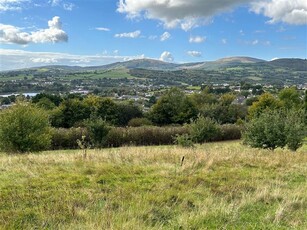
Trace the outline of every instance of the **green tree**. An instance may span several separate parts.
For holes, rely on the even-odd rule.
[[[297,91],[295,87],[290,87],[292,88],[287,88],[283,89],[279,92],[278,97],[280,100],[283,106],[288,109],[293,108],[297,108],[301,107],[302,103],[302,100],[300,99],[300,95],[298,91]]]
[[[258,117],[254,117],[246,126],[246,129],[243,135],[244,143],[251,146],[251,147],[272,149],[273,150],[278,147],[284,148],[286,145],[290,149],[294,151],[302,145],[302,141],[306,134],[306,127],[303,120],[303,111],[278,109],[274,110],[268,110],[262,113]]]
[[[235,100],[236,96],[230,93],[225,93],[227,94],[223,94],[219,99],[219,103],[224,106],[228,106],[232,104],[231,103]]]
[[[55,113],[53,113],[52,120],[52,124],[56,124],[57,127],[69,128],[73,126],[78,122],[81,122],[86,119],[90,118],[91,114],[91,108],[86,104],[82,101],[76,98],[72,99],[67,99],[61,103],[59,109],[55,110]]]
[[[33,152],[48,149],[51,143],[50,126],[47,113],[46,112],[30,104],[20,103],[6,110],[1,111],[0,116],[0,149],[7,152],[18,152],[22,153],[27,152]]]
[[[56,106],[49,98],[45,97],[41,98],[36,104],[39,108],[42,108],[46,110],[51,110],[55,108]]]
[[[45,93],[41,93],[39,94],[38,94],[32,98],[32,102],[34,103],[38,103],[41,99],[46,98],[48,99],[57,106],[61,105],[59,104],[63,101],[61,97],[62,96],[50,94]]]
[[[279,100],[275,98],[272,94],[268,93],[264,93],[259,97],[258,101],[256,101],[249,107],[248,112],[249,118],[252,118],[260,116],[261,114],[262,113],[268,110],[272,110],[277,109],[281,107],[281,104]]]
[[[95,116],[103,119],[104,120],[105,120],[111,124],[117,124],[117,117],[118,107],[117,105],[112,99],[108,98],[102,98],[97,105],[97,108]]]
[[[182,124],[190,121],[191,118],[196,118],[198,111],[193,101],[177,88],[172,88],[174,89],[169,90],[166,94],[160,97],[156,104],[154,104],[149,114],[149,118],[155,123],[159,125],[176,124]]]
[[[129,121],[134,118],[139,118],[143,117],[143,114],[141,109],[137,106],[131,103],[118,103],[117,106],[117,120],[116,125],[123,126],[124,126],[128,125]]]

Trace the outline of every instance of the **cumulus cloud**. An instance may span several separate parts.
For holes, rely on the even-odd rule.
[[[8,70],[24,68],[43,66],[49,64],[61,63],[61,65],[75,65],[77,64],[81,66],[93,66],[102,65],[128,60],[137,59],[141,59],[145,57],[144,55],[126,56],[120,56],[116,53],[109,55],[105,54],[89,55],[77,55],[65,53],[43,52],[33,52],[21,50],[4,49],[0,49],[1,60],[0,65],[0,70]]]
[[[26,3],[30,1],[31,0],[0,0],[0,12],[3,11],[12,11],[21,10],[24,3]]]
[[[125,14],[130,18],[140,17],[162,21],[165,27],[170,28],[180,27],[186,31],[209,22],[213,16],[220,13],[229,11],[240,5],[243,5],[249,3],[249,6],[253,12],[264,15],[271,18],[270,23],[283,22],[290,24],[294,24],[298,25],[307,24],[307,0],[218,0],[220,1],[214,0],[156,0],[119,0],[117,11]]]
[[[173,56],[170,52],[166,51],[165,51],[161,54],[160,59],[162,61],[169,62],[173,62],[174,61],[174,57]]]
[[[171,28],[180,27],[185,30],[188,30],[208,22],[208,19],[218,13],[229,10],[239,4],[250,2],[252,0],[218,0],[220,1],[212,0],[188,0],[190,1],[182,0],[148,0],[144,1],[136,0],[120,0],[118,4],[118,12],[126,14],[131,18],[140,17],[144,17],[150,19],[154,19],[161,20],[167,28]]]
[[[187,51],[187,53],[189,56],[196,57],[201,57],[202,55],[202,53],[198,51]]]
[[[114,37],[119,38],[137,38],[141,35],[141,31],[137,30],[137,31],[127,33],[115,34]]]
[[[262,14],[267,17],[272,18],[267,22],[271,23],[284,22],[290,24],[298,25],[302,25],[307,24],[307,0],[268,0],[270,1],[264,0],[259,0],[261,1],[256,1],[252,3],[251,8],[252,11],[258,14]]]
[[[189,42],[192,43],[201,43],[205,41],[206,39],[206,37],[198,36],[192,36],[189,38]]]
[[[164,32],[160,37],[160,41],[165,41],[171,38],[171,34],[168,32]]]
[[[29,32],[23,32],[22,29],[11,25],[8,25],[0,24],[0,41],[1,43],[10,44],[18,44],[25,45],[31,43],[46,43],[50,42],[52,43],[63,42],[67,42],[68,40],[68,36],[62,29],[62,25],[59,17],[55,16],[52,20],[48,21],[48,24],[49,28],[47,29],[40,29],[40,30],[28,33]]]

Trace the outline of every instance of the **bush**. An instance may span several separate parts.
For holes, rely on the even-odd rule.
[[[24,103],[20,103],[6,110],[0,112],[0,149],[7,152],[18,152],[22,153],[27,152],[34,152],[44,150],[49,148],[51,141],[50,126],[47,113],[42,110],[32,105]]]
[[[68,129],[62,128],[55,128],[53,129],[52,130],[52,135],[51,148],[55,150],[58,149],[75,149],[79,148],[78,145],[77,140],[82,140],[82,136],[85,136],[88,142],[90,141],[88,133],[86,129],[84,128],[72,128]]]
[[[207,117],[199,116],[198,117],[198,118],[190,123],[191,124],[187,125],[190,134],[192,139],[195,143],[202,143],[214,140],[215,139],[221,134],[221,130],[219,125],[213,120]]]
[[[269,111],[263,112],[260,116],[253,119],[246,125],[246,129],[244,133],[244,143],[252,147],[261,148],[266,148],[274,150],[275,148],[279,147],[283,148],[287,145],[289,149],[294,151],[302,145],[302,141],[306,134],[306,129],[303,118],[304,116],[302,111],[292,111],[278,110]]]
[[[175,144],[176,144],[182,147],[193,147],[194,145],[193,141],[190,135],[186,133],[186,134],[179,135],[177,134],[174,139],[175,139]]]
[[[153,124],[149,119],[145,118],[134,118],[132,119],[128,122],[128,126],[133,127],[149,126],[153,125]]]
[[[111,147],[117,147],[127,145],[167,145],[173,144],[174,138],[177,134],[180,135],[188,132],[185,127],[165,127],[147,126],[142,127],[138,127],[118,128],[112,128],[109,133],[107,137],[106,146]]]
[[[213,141],[221,141],[232,140],[236,140],[241,139],[243,127],[238,125],[232,124],[225,124],[220,126],[220,131],[219,135],[214,138],[213,137]]]
[[[105,144],[107,135],[110,129],[110,128],[106,121],[100,118],[96,119],[90,119],[84,122],[87,128],[89,134],[90,140],[93,146],[99,148],[104,146]]]
[[[286,136],[286,142],[287,146],[290,150],[295,151],[302,146],[303,142],[303,139],[307,136],[307,132],[306,125],[304,121],[304,112],[303,110],[299,111],[292,110],[287,113],[287,114],[285,118],[285,131],[287,135]]]

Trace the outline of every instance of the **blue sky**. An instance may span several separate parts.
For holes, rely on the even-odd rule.
[[[48,65],[77,65],[84,66],[99,65],[139,58],[149,58],[178,63],[208,61],[231,56],[249,56],[268,60],[285,57],[302,58],[307,58],[307,1],[302,0],[191,0],[47,0],[0,0],[0,66],[2,70]]]

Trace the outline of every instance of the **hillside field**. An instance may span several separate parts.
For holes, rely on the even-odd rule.
[[[210,143],[191,148],[183,148],[175,146],[140,147],[127,147],[97,150],[88,150],[85,155],[84,150],[53,151],[23,155],[14,155],[0,154],[0,229],[198,229],[307,229],[307,145],[304,146],[296,152],[280,149],[274,151],[251,149],[236,141]]]

